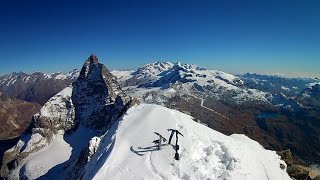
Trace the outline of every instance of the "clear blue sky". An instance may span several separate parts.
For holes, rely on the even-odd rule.
[[[112,69],[132,69],[149,62],[158,60],[181,61],[185,63],[193,63],[208,68],[218,69],[230,72],[249,72],[312,73],[320,73],[320,0],[274,0],[253,0],[249,1],[231,0],[210,0],[206,1],[196,0],[192,1],[186,0],[180,1],[168,0],[125,1],[121,0],[107,1],[87,1],[53,0],[51,2],[42,0],[0,1],[0,58],[1,62],[0,73],[2,74],[20,70],[25,72],[42,71],[46,72],[65,71],[74,68],[80,68],[85,60],[91,53],[95,53],[102,62]]]

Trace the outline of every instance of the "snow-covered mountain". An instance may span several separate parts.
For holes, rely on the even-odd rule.
[[[34,73],[30,75],[22,72],[9,74],[8,75],[0,76],[0,91],[4,93],[5,95],[15,97],[19,99],[31,102],[36,102],[42,105],[50,98],[54,95],[59,92],[66,87],[71,83],[76,80],[79,74],[78,70],[75,69],[67,73],[53,73],[49,74],[38,72]]]
[[[86,172],[83,179],[157,179],[226,179],[230,180],[253,179],[290,179],[285,170],[280,168],[280,164],[286,165],[274,151],[265,150],[261,145],[245,136],[240,134],[236,134],[227,136],[206,127],[193,121],[192,117],[175,110],[168,109],[161,106],[153,105],[140,105],[130,108],[125,116],[106,133],[101,139],[96,153],[86,167]],[[179,137],[179,145],[180,161],[174,160],[175,146],[170,144],[165,143],[160,151],[152,141],[158,138],[153,132],[157,132],[168,138],[170,133],[167,128],[178,129],[185,137]]]
[[[287,96],[296,96],[300,94],[310,83],[314,83],[319,82],[319,80],[311,78],[288,78],[280,76],[274,75],[263,75],[252,73],[247,73],[239,76],[245,83],[247,87],[253,88],[256,89],[274,94],[278,94],[282,93],[286,95]]]
[[[155,63],[148,64],[138,69],[137,71],[129,73],[127,70],[122,73],[118,71],[114,75],[120,75],[121,83],[126,88],[126,92],[138,98],[142,101],[149,103],[163,104],[169,98],[164,95],[169,94],[169,97],[173,94],[169,92],[195,95],[201,97],[209,95],[217,99],[228,98],[238,103],[248,100],[256,100],[262,102],[267,102],[271,95],[271,94],[254,89],[244,87],[244,82],[239,77],[217,70],[209,70],[193,65],[180,63],[160,62],[153,62]],[[160,94],[154,98],[153,98],[147,94]],[[122,78],[124,73],[126,78]]]
[[[145,87],[160,87],[167,86],[170,84],[178,82],[186,83],[187,82],[194,82],[198,83],[203,86],[213,84],[217,84],[218,86],[222,86],[228,88],[233,88],[229,85],[240,86],[244,83],[238,78],[230,74],[225,73],[221,71],[213,70],[208,70],[201,68],[196,65],[192,64],[184,64],[180,62],[175,63],[165,62],[156,62],[149,64],[147,64],[140,68],[135,72],[131,73],[131,78],[138,79],[144,79],[145,81],[135,83],[134,85],[137,85]]]
[[[298,101],[307,107],[312,109],[316,109],[320,110],[320,82],[316,82],[318,83],[310,83],[308,87],[297,97]]]
[[[26,83],[30,82],[34,82],[38,80],[39,79],[47,79],[60,80],[64,80],[68,79],[73,80],[77,79],[79,72],[77,69],[75,69],[65,73],[60,72],[54,73],[50,73],[48,74],[40,72],[36,72],[31,74],[31,75],[21,72],[15,72],[11,74],[6,74],[8,75],[1,76],[0,84],[2,85],[3,84],[7,86],[13,85],[14,84],[21,80]]]
[[[121,83],[127,80],[132,77],[132,74],[136,71],[132,70],[126,70],[128,71],[122,70],[114,70],[110,72],[112,73],[110,74],[112,74],[117,77],[118,82]]]
[[[315,152],[320,143],[316,137],[320,135],[318,122],[320,115],[320,111],[310,111],[308,103],[316,104],[320,104],[320,101],[316,98],[300,98],[301,92],[311,83],[316,83],[320,80],[308,78],[286,78],[278,76],[273,76],[254,74],[246,74],[241,76],[237,76],[216,70],[209,70],[193,65],[180,63],[158,62],[145,65],[136,71],[118,71],[114,74],[119,76],[118,77],[126,93],[137,98],[142,102],[152,104],[157,104],[192,115],[199,122],[206,125],[211,128],[225,134],[242,133],[257,141],[267,148],[277,150],[282,150],[290,148],[295,155],[304,161],[318,163],[319,154]],[[310,147],[306,152],[305,146],[301,145],[301,140]],[[307,87],[305,94],[310,94]],[[311,134],[307,132],[315,132]]]
[[[286,165],[275,152],[266,150],[256,142],[243,135],[226,136],[196,122],[191,116],[156,105],[138,105],[131,107],[139,102],[124,93],[117,82],[116,77],[112,75],[104,65],[100,64],[96,56],[92,55],[85,61],[78,78],[75,82],[48,100],[38,114],[34,115],[34,120],[15,146],[5,152],[1,169],[1,175],[10,179],[117,179],[129,178],[134,179],[258,179],[290,179],[285,170]],[[180,141],[180,150],[181,160],[177,161],[173,158],[175,146],[164,144],[162,151],[157,151],[152,143],[155,138],[154,131],[167,137],[169,128],[177,129],[185,135]],[[194,66],[190,67],[174,64],[171,69],[163,70],[171,72],[172,68],[185,71],[181,68],[193,69],[197,71],[205,71]],[[165,75],[160,76],[152,80],[159,83]],[[187,77],[182,74],[183,79]],[[168,67],[157,64],[161,67]]]
[[[105,66],[99,63],[96,56],[92,55],[85,61],[78,79],[70,86],[51,98],[42,108],[39,113],[34,116],[34,120],[27,131],[21,136],[21,140],[12,148],[5,153],[1,169],[1,175],[10,179],[14,179],[26,177],[32,179],[37,178],[47,173],[50,169],[59,164],[65,163],[63,169],[58,169],[59,171],[68,169],[71,173],[73,168],[78,168],[75,177],[79,178],[84,170],[80,162],[86,162],[92,153],[88,144],[90,139],[105,133],[113,123],[126,112],[128,108],[137,103],[136,100],[126,95],[121,89],[114,76],[108,70]],[[39,154],[43,154],[48,149],[56,154],[46,158],[41,158],[40,162],[33,159],[39,159]],[[62,139],[65,143],[59,144]],[[67,162],[63,161],[68,157]],[[14,166],[12,166],[11,162],[14,162]]]
[[[281,169],[280,165],[286,168],[286,165],[274,151],[265,150],[261,145],[243,135],[238,134],[227,136],[194,122],[192,117],[177,111],[154,105],[139,105],[133,107],[107,131],[101,136],[95,136],[95,132],[82,126],[72,134],[63,135],[61,131],[53,136],[51,141],[47,143],[41,150],[32,153],[22,160],[15,169],[11,171],[10,178],[24,177],[30,179],[38,178],[43,179],[132,179],[235,179],[290,179],[285,169]],[[158,138],[153,132],[158,132],[167,138],[169,135],[168,128],[178,129],[184,136],[179,139],[180,151],[180,161],[175,161],[174,156],[174,145],[164,144],[162,150],[157,150],[152,141]],[[84,156],[79,160],[70,162],[75,152],[79,152],[79,148],[84,146],[88,143],[87,154],[81,151],[79,157]],[[39,145],[42,141],[40,135],[33,134],[30,140]],[[33,148],[29,142],[24,149]],[[65,92],[60,94],[62,97]]]
[[[275,78],[257,80],[257,76],[247,77],[236,76],[217,70],[209,70],[193,65],[165,62],[156,62],[143,66],[135,71],[108,71],[93,54],[86,61],[80,73],[68,76],[59,87],[64,89],[46,102],[18,143],[6,152],[1,169],[1,175],[12,178],[47,179],[103,179],[108,178],[117,179],[125,177],[152,179],[162,178],[173,179],[202,179],[206,178],[217,179],[244,179],[283,178],[287,176],[279,167],[280,159],[274,152],[266,151],[255,140],[268,149],[281,150],[290,147],[295,156],[306,157],[308,161],[317,162],[318,155],[315,150],[319,144],[315,138],[320,134],[317,123],[319,111],[305,108],[306,101],[281,92],[279,94],[267,91],[259,85],[253,86],[253,78],[259,83],[269,81],[283,81]],[[155,137],[152,131],[157,131],[165,136],[168,136],[167,127],[180,129],[188,138],[181,138],[181,164],[172,159],[173,146],[165,145],[162,151],[156,151],[150,143]],[[41,81],[30,86],[29,92],[45,92],[46,87],[61,81],[55,76],[43,76]],[[317,86],[313,80],[300,97],[317,96]],[[144,103],[159,104],[174,110],[154,105],[143,105],[134,107],[126,112],[128,108],[137,103],[137,99]],[[244,134],[254,140],[249,139],[243,135],[224,136],[216,131],[226,134]],[[268,162],[259,157],[267,157]],[[253,167],[257,167],[256,171],[251,172]],[[247,157],[246,151],[253,156]],[[238,144],[237,148],[229,144]],[[198,121],[205,126],[193,122]],[[289,79],[289,83],[296,83]],[[283,87],[290,87],[284,83]],[[124,90],[120,89],[120,83]]]

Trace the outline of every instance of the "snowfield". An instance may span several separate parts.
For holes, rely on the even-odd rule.
[[[86,172],[83,179],[147,179],[183,179],[187,180],[202,179],[225,179],[232,180],[247,179],[272,180],[291,179],[286,172],[280,168],[280,163],[285,164],[274,151],[265,150],[261,145],[245,136],[238,134],[227,136],[193,121],[192,117],[177,111],[156,105],[149,105],[143,104],[130,108],[127,112],[102,138],[96,153],[86,167]],[[179,138],[180,152],[180,161],[174,160],[174,147],[166,142],[163,146],[162,150],[158,150],[152,141],[158,138],[153,132],[157,132],[169,139],[169,134],[168,128],[178,129],[184,136]],[[172,141],[175,142],[175,135]]]
[[[133,75],[131,74],[135,72],[133,70],[125,71],[114,70],[110,72],[112,73],[112,74],[117,77],[119,82],[123,82],[127,80],[133,76]]]

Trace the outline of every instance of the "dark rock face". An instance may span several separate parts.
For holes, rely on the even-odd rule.
[[[70,172],[67,176],[71,179],[82,179],[82,178],[84,175],[85,171],[85,167],[87,163],[89,163],[90,160],[95,153],[96,153],[100,143],[101,138],[99,137],[94,137],[89,141],[88,146],[81,151],[79,156],[76,161],[75,164]]]
[[[312,168],[311,168],[307,166],[303,165],[299,162],[294,161],[294,159],[290,150],[289,148],[288,150],[280,151],[276,153],[281,156],[281,159],[285,161],[287,165],[287,171],[291,178],[297,179],[300,180],[310,179],[315,179],[319,178]]]
[[[285,161],[288,166],[291,166],[293,163],[293,159],[292,154],[289,148],[288,150],[284,150],[284,151],[277,152],[277,154],[281,156],[281,159]]]
[[[92,54],[85,62],[83,66],[79,77],[77,81],[73,83],[72,99],[75,109],[75,125],[82,124],[92,129],[99,130],[105,130],[109,126],[111,122],[117,120],[128,108],[132,102],[132,99],[128,96],[121,90],[120,86],[117,81],[115,76],[112,75],[105,66],[99,63],[97,57]]]

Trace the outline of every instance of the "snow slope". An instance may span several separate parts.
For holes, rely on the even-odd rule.
[[[59,135],[54,136],[52,141],[49,145],[37,152],[28,157],[23,164],[25,164],[24,169],[24,170],[20,172],[25,173],[26,174],[24,175],[30,179],[35,179],[47,173],[49,170],[57,165],[62,163],[66,161],[70,158],[72,149],[69,144],[64,141],[63,139],[63,135],[61,134],[57,134]],[[47,155],[50,154],[50,156]]]
[[[125,71],[118,70],[114,70],[110,72],[112,73],[110,74],[112,74],[118,78],[118,80],[120,83],[125,81],[132,77],[133,75],[131,74],[135,72],[133,70]]]
[[[207,127],[193,121],[192,117],[177,111],[160,106],[142,104],[142,105],[131,107],[117,124],[113,125],[109,131],[102,137],[99,148],[86,167],[86,172],[83,179],[187,179],[238,179],[257,179],[261,180],[266,179],[273,180],[290,179],[286,171],[280,169],[280,163],[285,164],[274,151],[265,150],[261,145],[245,136],[237,134],[229,136],[224,135]],[[179,138],[181,160],[177,161],[173,159],[174,155],[174,150],[172,145],[165,144],[162,150],[156,150],[152,141],[158,138],[153,132],[157,132],[168,138],[169,135],[168,128],[174,128],[179,130],[185,136]]]
[[[37,143],[38,146],[43,146],[43,148],[36,152],[32,153],[17,166],[11,173],[9,179],[18,179],[24,177],[28,179],[36,179],[41,177],[43,179],[64,179],[66,176],[66,170],[67,164],[71,162],[76,160],[79,155],[81,150],[86,147],[91,138],[98,134],[89,129],[81,126],[74,133],[69,135],[65,134],[63,130],[60,130],[57,134],[53,136],[52,140],[48,143],[43,140],[43,137],[38,134],[32,135],[31,139],[34,143],[30,142],[26,145],[25,151],[31,148],[30,145]],[[24,143],[23,141],[19,141],[19,143]],[[13,151],[14,147],[10,150]]]

